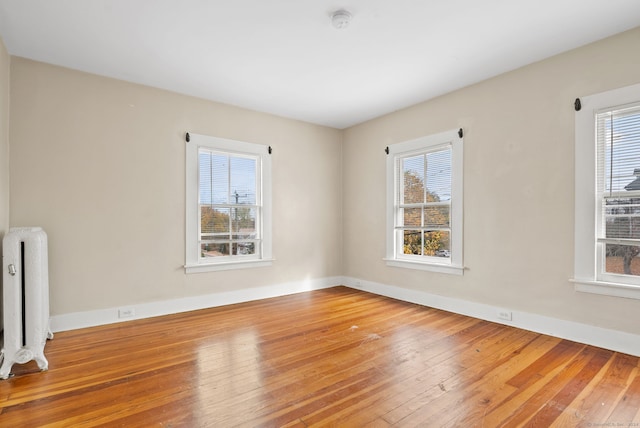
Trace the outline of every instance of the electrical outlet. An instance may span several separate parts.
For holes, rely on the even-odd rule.
[[[130,307],[128,308],[122,308],[118,309],[118,317],[121,318],[131,318],[135,316],[135,312],[134,308]]]
[[[512,319],[512,312],[507,310],[499,310],[497,313],[497,318],[503,320],[511,321]]]

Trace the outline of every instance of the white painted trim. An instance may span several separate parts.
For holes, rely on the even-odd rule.
[[[386,264],[391,267],[395,267],[427,271],[451,274],[459,275],[463,275],[465,267],[461,266],[457,266],[445,264],[441,264],[420,262],[415,262],[407,260],[393,259],[386,259],[385,257]]]
[[[570,282],[574,282],[574,287],[576,291],[602,295],[635,299],[640,299],[640,287],[632,285],[613,283],[598,281],[575,279],[570,279]]]
[[[51,316],[51,330],[56,332],[128,321],[202,309],[282,296],[337,286],[342,284],[342,277],[331,277],[319,279],[309,279],[281,284],[198,296],[193,296],[170,300],[138,304],[128,304],[117,307],[98,310],[57,315]],[[135,315],[130,318],[122,319],[118,317],[118,308],[133,309]]]
[[[264,259],[260,260],[253,259],[249,260],[241,261],[236,261],[220,263],[185,265],[184,268],[186,273],[200,273],[217,271],[239,269],[263,267],[267,267],[272,265],[274,259]]]
[[[342,280],[345,286],[404,301],[460,314],[515,327],[530,331],[599,347],[640,357],[640,335],[549,317],[541,315],[507,309],[512,312],[512,321],[507,321],[497,318],[497,313],[506,309],[504,308],[453,298],[405,288],[352,278],[346,277]]]

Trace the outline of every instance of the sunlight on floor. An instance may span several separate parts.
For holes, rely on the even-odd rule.
[[[214,412],[216,421],[237,420],[237,403],[242,402],[247,412],[260,408],[264,404],[261,364],[262,358],[258,342],[258,336],[254,330],[241,328],[234,332],[229,334],[227,339],[214,342],[202,347],[198,351],[198,384],[196,390],[198,392],[197,415],[205,423]]]

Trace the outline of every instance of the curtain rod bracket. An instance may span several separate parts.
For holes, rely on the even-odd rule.
[[[186,142],[190,142],[190,135],[188,131],[186,134]]]
[[[576,98],[574,102],[574,105],[575,111],[580,111],[582,107],[581,104],[581,100],[578,98]]]
[[[389,147],[387,146],[384,150],[387,155],[389,154]]]
[[[464,132],[463,134],[463,130],[461,127],[458,132],[458,134],[459,138],[463,138]]]
[[[272,147],[270,146],[268,146],[268,153],[271,154],[272,154]]]

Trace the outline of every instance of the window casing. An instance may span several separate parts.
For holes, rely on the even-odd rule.
[[[271,206],[270,202],[271,176],[271,160],[266,146],[199,135],[190,133],[190,140],[187,144],[186,259],[185,269],[188,273],[193,272],[263,266],[271,264]]]
[[[387,265],[456,274],[463,274],[462,251],[462,158],[463,140],[455,130],[389,146],[389,153],[387,161]]]
[[[582,109],[576,112],[576,154],[575,245],[574,282],[578,291],[632,298],[640,298],[640,245],[640,84],[629,87],[581,98]]]

